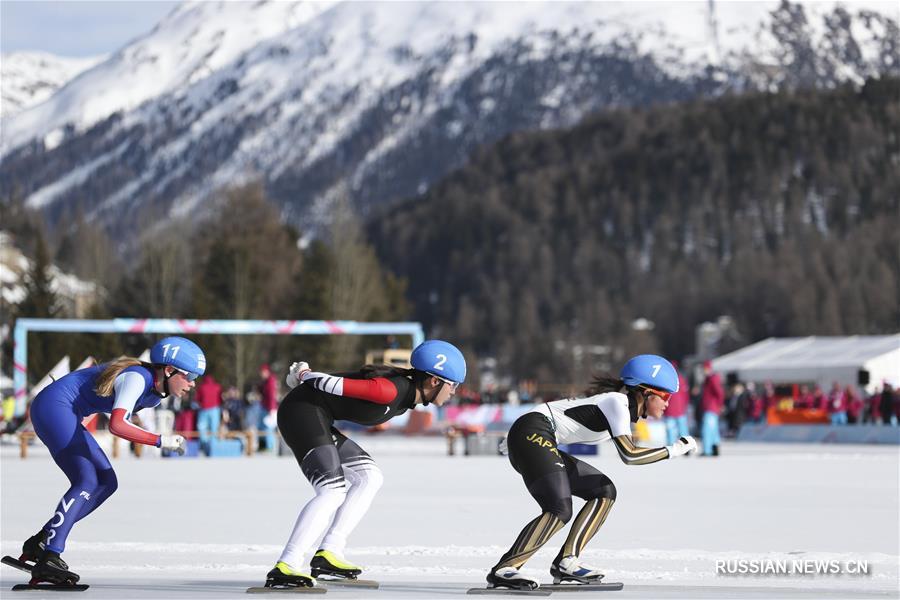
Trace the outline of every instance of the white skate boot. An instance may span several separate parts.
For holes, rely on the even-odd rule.
[[[581,563],[578,557],[569,555],[565,557],[558,562],[552,565],[550,571],[556,585],[563,582],[590,583],[599,583],[605,575],[598,569]]]
[[[487,581],[492,588],[507,588],[517,590],[533,590],[539,588],[539,582],[520,573],[519,570],[513,567],[504,567],[491,571],[487,576]]]

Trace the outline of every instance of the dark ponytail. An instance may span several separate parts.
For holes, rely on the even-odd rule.
[[[591,383],[591,385],[585,393],[588,395],[594,395],[609,392],[619,392],[626,386],[623,380],[607,373],[594,377]]]

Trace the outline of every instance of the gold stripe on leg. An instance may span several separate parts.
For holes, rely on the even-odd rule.
[[[536,518],[525,527],[514,545],[501,559],[493,569],[494,571],[503,567],[513,567],[518,569],[558,531],[564,524],[554,515],[550,513],[543,513],[540,517]],[[521,540],[527,540],[523,545]]]
[[[605,521],[615,501],[608,498],[601,498],[599,506],[577,543],[575,555],[579,556],[587,544],[593,537]]]
[[[591,499],[585,504],[579,512],[571,528],[563,547],[561,554],[563,557],[576,554],[576,541],[583,530],[586,522],[588,521],[589,515],[593,513],[597,503],[597,499]]]

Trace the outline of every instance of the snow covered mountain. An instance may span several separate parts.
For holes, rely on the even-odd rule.
[[[858,83],[875,74],[900,74],[898,13],[895,3],[739,3],[649,3],[331,2],[186,3],[171,13],[154,30],[59,90],[49,101],[3,121],[0,186],[19,190],[54,222],[77,210],[113,223],[122,238],[146,214],[177,216],[210,210],[216,189],[261,178],[288,218],[307,230],[327,219],[332,200],[346,193],[364,211],[388,200],[418,193],[464,162],[479,146],[518,130],[570,126],[587,113],[611,106],[644,105],[743,90]]]
[[[49,98],[54,92],[79,74],[107,58],[103,56],[78,58],[64,57],[42,52],[14,52],[2,55],[0,59],[0,118],[11,116],[40,103]]]

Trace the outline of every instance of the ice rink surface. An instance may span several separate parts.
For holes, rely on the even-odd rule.
[[[900,448],[884,446],[726,444],[719,459],[687,457],[645,466],[624,466],[610,445],[601,446],[601,456],[584,458],[612,477],[619,495],[609,519],[585,551],[584,560],[605,569],[607,581],[625,582],[620,592],[554,592],[553,598],[899,598],[900,590]],[[292,457],[259,456],[250,458],[193,459],[123,458],[114,460],[120,489],[103,507],[73,528],[64,558],[91,588],[77,597],[131,599],[160,598],[248,598],[245,588],[263,584],[311,490]],[[484,575],[538,510],[505,457],[449,457],[443,439],[355,436],[384,470],[385,484],[371,510],[351,539],[347,558],[366,567],[364,576],[382,581],[381,590],[329,589],[326,596],[341,599],[432,599],[464,596],[467,587],[484,586]],[[32,446],[28,459],[18,459],[18,446],[4,445],[0,457],[2,479],[1,552],[18,556],[22,542],[44,523],[69,484],[41,446]],[[842,566],[867,560],[869,575],[717,575],[716,560],[775,561],[837,561]],[[563,531],[527,563],[525,572],[549,582],[548,565],[565,538]],[[0,596],[60,598],[58,593],[13,594],[9,587],[25,581],[28,575],[5,566],[0,570]]]

